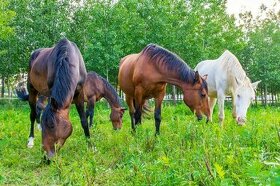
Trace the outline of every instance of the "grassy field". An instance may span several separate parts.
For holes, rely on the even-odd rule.
[[[229,109],[226,110],[226,118],[224,128],[219,128],[216,110],[213,123],[198,122],[185,105],[181,104],[174,106],[165,104],[162,111],[161,135],[156,138],[154,134],[155,129],[152,117],[143,119],[142,125],[138,127],[135,135],[131,134],[128,112],[124,115],[123,129],[119,131],[113,131],[109,118],[109,110],[105,104],[99,103],[96,108],[95,125],[91,130],[91,142],[95,144],[95,148],[88,148],[85,139],[75,108],[71,108],[71,120],[73,124],[73,132],[61,150],[49,166],[41,162],[42,157],[41,146],[41,133],[36,129],[35,147],[29,150],[26,146],[29,130],[29,108],[27,103],[17,101],[5,102],[1,101],[0,106],[0,185],[280,185],[280,107],[250,107],[248,114],[248,121],[246,127],[241,127],[235,124]]]

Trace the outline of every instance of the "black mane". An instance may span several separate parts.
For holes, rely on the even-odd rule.
[[[53,62],[55,74],[54,72],[54,80],[52,84],[51,91],[51,97],[53,97],[57,103],[58,104],[58,108],[61,108],[70,94],[73,98],[77,83],[77,78],[79,77],[73,77],[74,72],[72,71],[77,70],[71,66],[78,62],[73,60],[71,55],[78,55],[76,54],[77,53],[73,54],[75,52],[74,47],[70,41],[66,39],[63,39],[59,41],[59,42],[53,49],[51,54],[51,58]]]
[[[142,50],[142,54],[146,54],[147,55],[152,59],[156,61],[155,64],[157,65],[161,65],[166,68],[167,71],[169,71],[177,73],[180,79],[181,80],[190,83],[194,83],[195,75],[194,71],[183,61],[180,57],[166,49],[155,44],[149,44]]]

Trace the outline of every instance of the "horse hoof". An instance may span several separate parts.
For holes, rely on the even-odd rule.
[[[28,140],[27,148],[28,147],[29,148],[33,148],[34,144],[34,138],[32,137],[31,136]]]
[[[42,131],[42,128],[40,123],[38,123],[37,126],[38,130],[41,131]]]

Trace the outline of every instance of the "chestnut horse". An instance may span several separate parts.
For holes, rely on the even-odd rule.
[[[86,79],[83,90],[85,98],[86,103],[87,101],[87,107],[86,116],[87,120],[89,117],[89,125],[92,126],[93,122],[94,111],[95,103],[104,97],[108,102],[111,108],[110,120],[111,120],[114,129],[120,129],[122,126],[122,119],[125,108],[122,107],[121,104],[119,97],[116,91],[110,83],[105,79],[94,72],[89,72]],[[42,111],[45,107],[44,101],[48,100],[46,96],[39,96],[36,105],[36,111],[37,115],[36,117],[36,121],[38,124],[38,128],[40,128],[40,116]],[[18,96],[22,98],[24,96],[20,96],[20,93],[25,91],[18,91],[17,89]]]
[[[89,130],[84,109],[84,99],[83,88],[86,77],[86,70],[82,56],[76,44],[66,39],[62,39],[53,48],[42,48],[37,50],[32,53],[29,66],[28,79],[28,88],[29,94],[28,99],[31,110],[30,115],[31,125],[28,146],[32,147],[34,143],[34,123],[36,116],[36,103],[38,94],[49,97],[49,101],[42,116],[42,142],[43,148],[47,153],[48,159],[55,155],[55,143],[60,147],[64,144],[66,140],[71,134],[72,130],[72,126],[69,120],[69,111],[72,100],[76,105],[86,137],[90,138]]]
[[[154,115],[156,131],[158,135],[160,131],[161,115],[161,106],[165,93],[167,83],[175,85],[181,88],[184,95],[183,99],[185,103],[197,116],[198,120],[202,120],[202,114],[206,114],[208,120],[210,113],[208,102],[208,91],[206,81],[198,73],[193,71],[184,61],[174,54],[166,49],[154,44],[148,44],[139,54],[132,54],[125,57],[121,60],[119,70],[118,79],[120,87],[125,93],[131,119],[131,126],[134,131],[137,124],[141,123],[141,118],[143,105],[147,99],[155,98],[155,106]]]

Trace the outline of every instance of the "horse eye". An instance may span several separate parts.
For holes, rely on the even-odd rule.
[[[240,98],[240,95],[238,93],[237,97]]]

